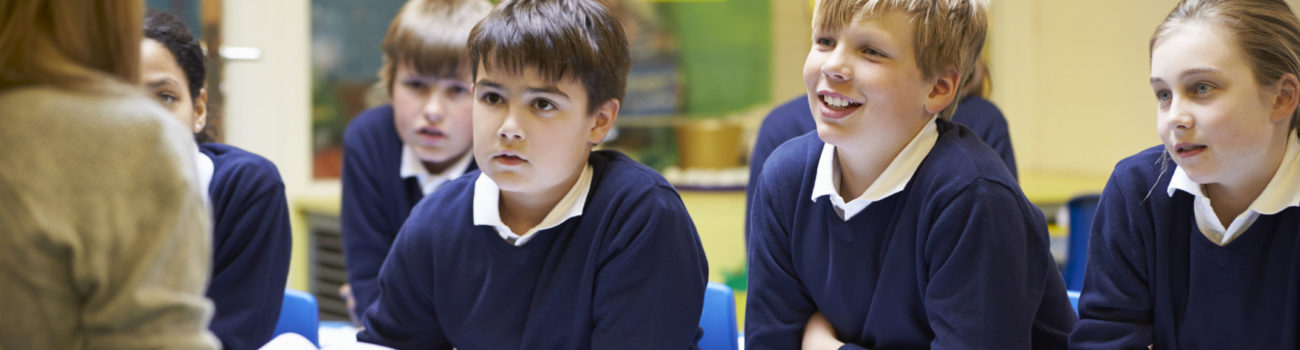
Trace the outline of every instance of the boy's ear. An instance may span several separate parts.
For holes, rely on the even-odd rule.
[[[1288,73],[1280,77],[1276,84],[1277,94],[1274,99],[1272,114],[1270,120],[1274,122],[1285,122],[1289,124],[1300,100],[1300,81],[1295,74]]]
[[[193,106],[194,118],[193,125],[189,126],[192,128],[192,132],[197,134],[203,131],[206,126],[207,108],[207,104],[208,94],[206,88],[200,88],[198,96],[193,96]]]
[[[925,101],[924,108],[929,115],[937,114],[942,111],[955,100],[960,80],[960,76],[956,68],[949,66],[937,74],[933,81]]]
[[[599,144],[605,137],[611,129],[618,116],[620,108],[620,101],[617,99],[611,99],[600,105],[592,114],[593,124],[589,131],[588,142],[593,145]]]

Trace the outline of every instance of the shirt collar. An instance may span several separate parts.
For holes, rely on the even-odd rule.
[[[933,148],[939,136],[936,122],[937,116],[933,116],[888,165],[878,178],[858,197],[846,203],[838,193],[841,174],[836,157],[836,147],[830,144],[824,144],[817,167],[810,199],[815,203],[819,197],[828,196],[832,205],[843,220],[847,221],[872,203],[902,191],[910,180],[919,166]]]
[[[200,151],[198,147],[195,147],[195,159],[198,182],[200,187],[200,191],[205,202],[210,202],[210,197],[209,192],[211,183],[215,169],[213,160],[205,154]]]
[[[473,219],[476,226],[492,226],[502,238],[516,246],[521,246],[534,237],[536,232],[552,228],[561,224],[571,218],[581,216],[589,193],[592,179],[593,170],[590,165],[586,165],[575,183],[537,226],[520,235],[516,234],[501,220],[499,208],[500,190],[496,183],[487,175],[480,173],[476,179],[473,197]]]
[[[399,175],[404,179],[409,178],[416,178],[421,187],[422,193],[428,195],[438,188],[442,184],[458,177],[464,174],[469,162],[472,158],[471,152],[466,152],[462,155],[449,167],[442,172],[437,174],[430,173],[412,149],[408,146],[404,145],[402,149],[401,162],[399,171]]]
[[[1261,195],[1251,204],[1251,209],[1266,215],[1272,215],[1291,207],[1300,206],[1300,140],[1294,132],[1289,132],[1290,136],[1284,156],[1280,165]]]

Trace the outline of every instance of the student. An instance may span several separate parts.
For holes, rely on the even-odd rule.
[[[0,0],[0,282],[0,349],[215,349],[219,344],[207,329],[212,310],[202,293],[209,279],[209,217],[196,180],[192,138],[165,110],[138,92],[142,2],[132,1],[50,0]]]
[[[1297,100],[1300,96],[1300,23],[1286,2],[1279,0],[1227,1],[1182,0],[1156,29],[1150,44],[1150,82],[1158,105],[1157,128],[1164,145],[1152,147],[1118,163],[1102,195],[1090,238],[1088,262],[1079,307],[1081,319],[1070,337],[1071,349],[1144,349],[1149,348],[1292,349],[1300,347],[1297,336],[1300,254],[1300,144],[1297,140]]]
[[[401,226],[416,203],[447,182],[475,168],[473,156],[469,153],[471,142],[471,116],[473,101],[466,45],[469,30],[492,8],[486,0],[411,0],[404,5],[391,23],[382,45],[384,63],[378,74],[392,103],[362,112],[348,125],[344,138],[343,187],[341,217],[349,284],[341,292],[349,301],[354,318],[372,304],[378,293],[376,278]]]
[[[595,0],[505,0],[474,28],[469,43],[474,73],[474,155],[481,169],[449,183],[416,206],[399,235],[379,277],[381,294],[362,319],[365,327],[358,340],[399,348],[459,349],[687,349],[695,346],[708,268],[699,238],[678,193],[658,173],[615,151],[590,151],[608,133],[618,115],[630,62],[623,28],[603,4]]]
[[[196,156],[201,187],[208,197],[212,212],[213,232],[212,279],[205,295],[214,301],[216,309],[210,327],[226,349],[254,349],[269,341],[278,321],[288,273],[292,237],[283,182],[275,166],[265,158],[229,145],[212,142],[199,143]],[[143,41],[141,45],[141,86],[195,134],[194,139],[211,141],[206,129],[209,114],[206,106],[205,69],[203,51],[182,21],[167,13],[151,9],[145,15]]]
[[[813,44],[803,70],[818,133],[797,137],[777,148],[759,176],[750,221],[749,283],[745,327],[747,349],[854,348],[1018,349],[1063,348],[1075,318],[1051,254],[1043,216],[1024,198],[1007,166],[969,129],[946,120],[953,114],[953,102],[983,43],[987,19],[985,4],[976,0],[882,1],[821,0],[814,11]]]
[[[951,119],[953,123],[969,127],[987,144],[997,152],[1014,177],[1018,177],[1014,153],[1008,131],[1008,125],[1001,111],[989,100],[983,86],[990,81],[985,64],[979,62],[969,84],[965,84],[956,110]],[[759,175],[766,160],[779,145],[798,136],[815,130],[815,124],[807,97],[803,95],[793,99],[773,109],[763,121],[751,154],[749,166],[749,181],[746,188],[748,213]]]

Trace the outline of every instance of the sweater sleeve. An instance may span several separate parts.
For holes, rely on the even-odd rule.
[[[636,202],[635,213],[618,226],[618,232],[602,257],[593,296],[593,328],[591,338],[592,349],[695,349],[700,330],[698,326],[702,310],[708,271],[707,263],[697,231],[678,195],[670,188],[656,187]]]
[[[1070,349],[1144,349],[1152,343],[1152,309],[1144,256],[1146,243],[1140,238],[1148,235],[1151,226],[1146,208],[1134,202],[1146,193],[1127,193],[1117,170],[1112,176],[1100,198],[1089,239],[1089,249],[1082,293],[1078,305],[1081,318],[1070,337]]]
[[[221,247],[214,247],[213,279],[207,294],[217,307],[211,328],[227,349],[253,349],[261,346],[270,340],[279,318],[287,278],[292,241],[286,199],[282,183],[272,167],[270,173],[258,172],[256,177],[244,177],[232,180],[239,181],[239,191],[224,212],[226,217],[217,218],[217,227],[227,235]]]
[[[407,225],[402,229],[378,276],[378,294],[373,304],[365,310],[361,321],[364,327],[357,337],[358,341],[400,349],[453,349],[439,322],[431,295],[435,289],[433,269],[429,268],[433,260],[429,258],[432,244],[426,232],[415,232],[411,227],[426,227],[422,225]],[[412,219],[419,217],[413,214]]]
[[[1048,260],[1045,230],[1035,230],[1030,209],[1019,193],[1002,184],[979,179],[956,194],[951,201],[938,210],[922,249],[922,267],[929,275],[922,291],[927,317],[934,336],[931,349],[1030,349],[1034,343],[1031,334],[1050,273],[1056,273],[1044,261]]]
[[[748,292],[745,316],[745,346],[750,349],[796,349],[800,347],[805,326],[810,317],[818,310],[798,276],[793,262],[789,244],[791,231],[787,222],[777,214],[789,211],[775,205],[778,201],[774,199],[777,188],[770,179],[775,175],[772,171],[773,166],[769,166],[759,178],[759,186],[756,190],[748,220],[749,252]]]
[[[375,154],[366,153],[364,129],[350,130],[345,140],[342,181],[342,198],[340,220],[348,277],[356,304],[356,313],[359,317],[378,296],[377,277],[392,244],[398,228],[389,226],[384,209],[394,207],[389,203],[397,198],[383,198],[379,180],[372,171],[375,167]]]

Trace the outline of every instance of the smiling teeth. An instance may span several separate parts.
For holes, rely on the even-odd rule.
[[[848,107],[852,105],[859,105],[856,103],[850,102],[849,100],[835,97],[831,96],[823,96],[822,98],[824,102],[828,105],[832,107],[839,108],[843,108]]]

